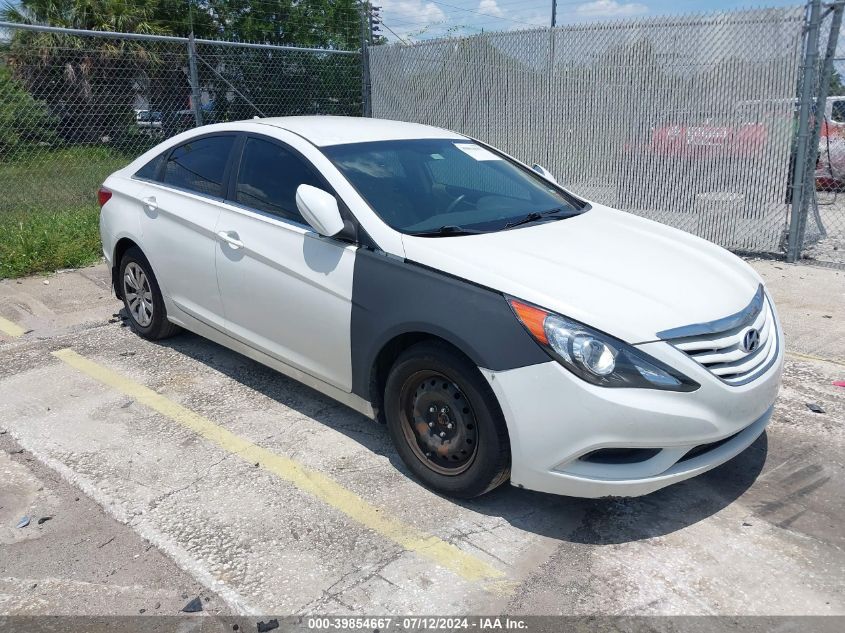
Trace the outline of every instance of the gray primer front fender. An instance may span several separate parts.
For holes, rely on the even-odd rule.
[[[478,366],[495,371],[501,371],[550,361],[549,356],[530,336],[516,318],[504,297],[496,292],[434,270],[366,249],[359,249],[356,254],[353,285],[351,323],[352,392],[369,400],[372,372],[379,353],[388,342],[401,334],[422,333],[433,335],[448,341],[464,353]]]

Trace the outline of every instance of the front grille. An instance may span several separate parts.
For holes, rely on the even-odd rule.
[[[774,314],[770,301],[760,286],[750,305],[738,313],[709,323],[698,324],[660,333],[660,337],[685,353],[727,384],[742,385],[752,381],[769,369],[777,356],[779,344]],[[747,335],[753,328],[759,335],[759,341],[752,351],[747,351],[744,344]]]

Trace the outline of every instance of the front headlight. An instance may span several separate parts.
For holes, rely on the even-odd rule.
[[[512,298],[507,298],[514,313],[536,341],[554,358],[579,377],[593,384],[606,387],[647,388],[687,392],[697,390],[700,385],[682,374],[628,344],[575,321]]]

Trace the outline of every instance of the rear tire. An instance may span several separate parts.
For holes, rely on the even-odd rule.
[[[476,366],[450,346],[435,342],[423,342],[408,348],[396,360],[387,378],[384,397],[385,415],[390,436],[402,460],[424,485],[439,492],[459,498],[472,498],[486,493],[508,480],[510,473],[510,446],[505,420],[494,394]]]
[[[130,326],[135,333],[149,340],[159,340],[170,337],[179,332],[180,328],[168,321],[163,298],[158,284],[149,262],[138,247],[130,247],[125,253],[120,261],[118,282]]]

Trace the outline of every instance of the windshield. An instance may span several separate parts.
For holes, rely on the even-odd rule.
[[[404,233],[441,235],[495,231],[532,222],[557,220],[580,213],[585,205],[576,199],[563,193],[539,175],[469,140],[453,139],[418,139],[359,143],[325,147],[323,151],[382,219],[393,228]]]

